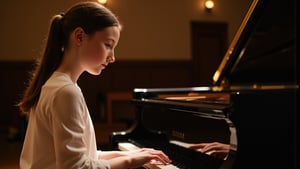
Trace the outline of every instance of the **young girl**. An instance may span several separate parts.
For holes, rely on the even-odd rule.
[[[34,72],[30,83],[22,99],[19,104],[21,111],[29,115],[28,127],[20,159],[20,169],[71,169],[104,168],[119,169],[134,168],[139,167],[153,159],[167,165],[171,161],[162,151],[151,149],[142,149],[134,151],[97,151],[94,130],[90,115],[82,93],[77,83],[78,78],[85,71],[93,75],[99,75],[109,64],[115,62],[114,51],[119,39],[121,27],[120,23],[112,12],[106,8],[95,2],[82,2],[73,6],[64,14],[56,15],[52,18],[51,25],[46,46],[43,55]]]

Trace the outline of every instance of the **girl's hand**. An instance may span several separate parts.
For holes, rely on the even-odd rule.
[[[224,159],[227,155],[228,154],[230,149],[230,145],[229,144],[225,144],[217,142],[214,142],[210,143],[203,143],[191,145],[189,148],[197,150],[203,153],[209,154],[216,157]]]
[[[167,155],[162,152],[162,151],[149,148],[140,148],[142,149],[130,151],[126,152],[128,157],[130,158],[130,168],[134,168],[139,167],[143,165],[152,161],[160,162],[158,163],[161,164],[166,165],[171,163],[172,162]]]

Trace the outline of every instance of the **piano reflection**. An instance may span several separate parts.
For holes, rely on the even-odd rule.
[[[181,88],[134,88],[132,102],[136,110],[136,122],[129,130],[111,133],[111,143],[114,149],[125,150],[147,147],[163,150],[172,160],[172,164],[165,166],[153,163],[146,164],[144,168],[159,168],[214,169],[267,169],[293,169],[298,167],[297,160],[298,153],[297,149],[298,145],[297,120],[299,85],[297,61],[297,49],[296,44],[297,40],[296,31],[298,31],[296,21],[296,0],[281,1],[277,0],[254,0],[251,5],[243,21],[213,77],[213,85]],[[224,156],[217,156],[219,149],[212,149],[203,152],[204,147],[190,148],[201,143],[207,143],[228,145]]]

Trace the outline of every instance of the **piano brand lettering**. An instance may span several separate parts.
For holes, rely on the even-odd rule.
[[[173,136],[180,139],[184,139],[185,138],[185,134],[181,132],[177,131],[172,131],[172,136]]]

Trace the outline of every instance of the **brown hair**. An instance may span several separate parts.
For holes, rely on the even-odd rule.
[[[26,114],[29,113],[30,109],[36,105],[38,101],[42,87],[46,81],[58,67],[61,63],[63,55],[63,49],[68,47],[68,39],[71,33],[75,28],[80,27],[84,29],[85,33],[89,34],[93,34],[95,32],[111,26],[121,26],[116,16],[108,9],[96,2],[87,1],[78,3],[73,6],[65,13],[53,16],[51,22],[47,40],[41,59],[37,61],[36,66],[31,76],[31,79],[22,99],[21,100],[18,105],[21,111]]]

